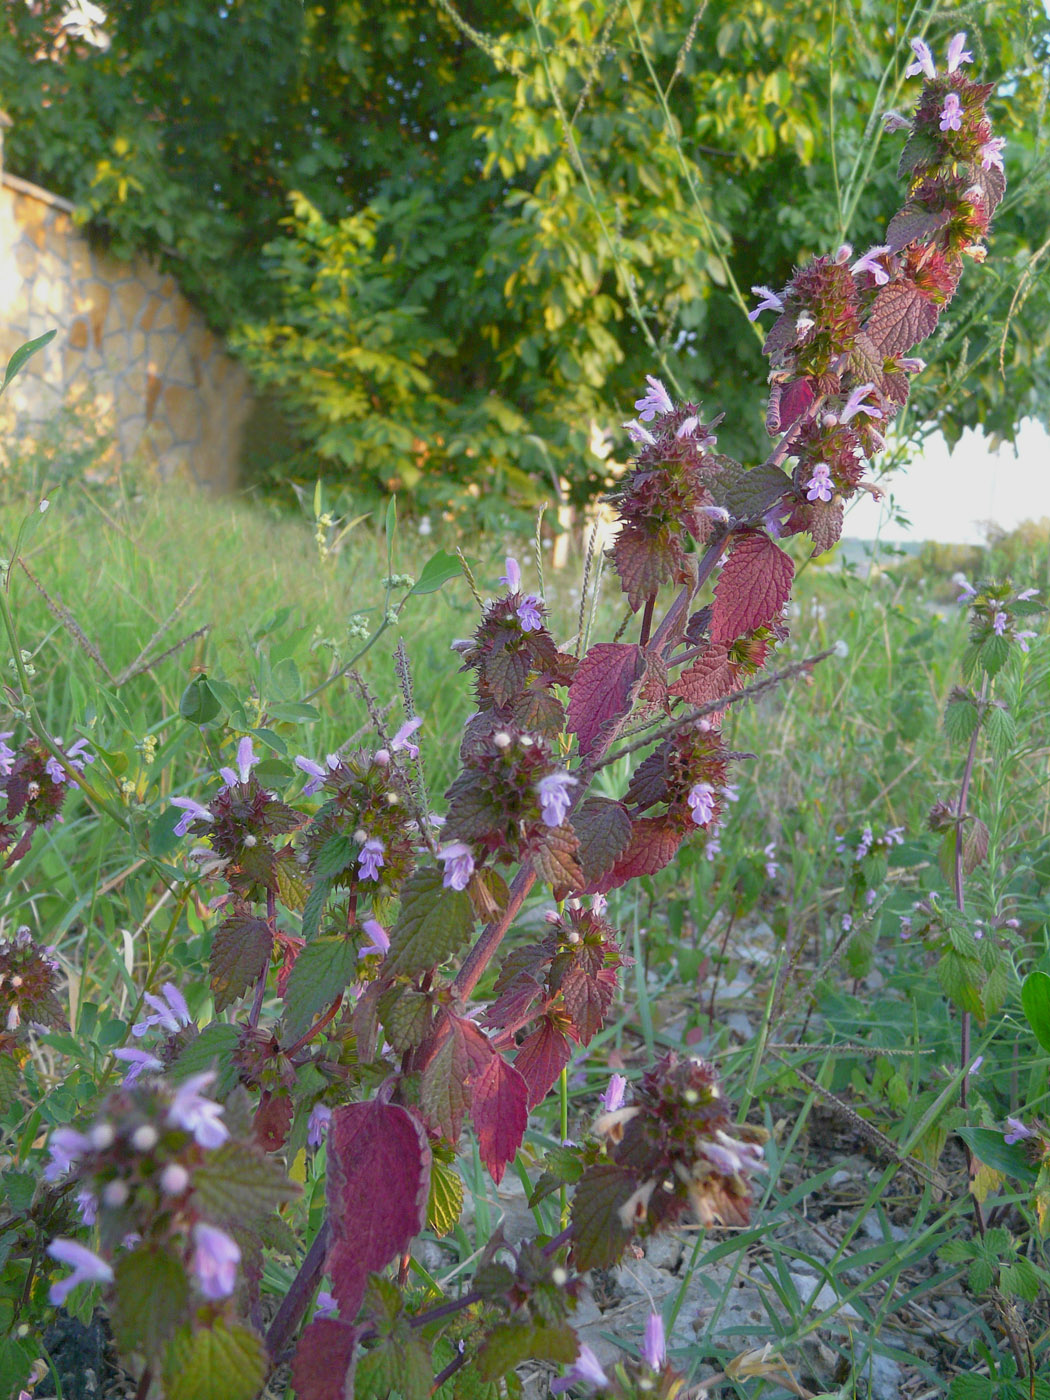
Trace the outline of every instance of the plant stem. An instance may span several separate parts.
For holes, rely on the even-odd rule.
[[[310,1298],[323,1273],[328,1250],[330,1229],[327,1218],[322,1224],[300,1268],[280,1305],[266,1336],[266,1345],[271,1358],[276,1359],[282,1352],[304,1314]]]
[[[978,721],[972,733],[956,806],[956,816],[953,881],[956,906],[959,913],[964,913],[965,904],[963,852],[963,829],[969,792],[975,761],[978,740],[985,712],[989,685],[988,678],[985,674],[977,703]],[[963,1108],[968,1107],[968,1069],[971,1046],[971,1013],[963,1010],[960,1035],[960,1060],[964,1075],[960,1089],[960,1103]],[[983,1220],[980,1203],[975,1200],[978,1221],[983,1236]]]

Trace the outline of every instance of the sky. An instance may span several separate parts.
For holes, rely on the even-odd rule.
[[[952,453],[939,433],[928,441],[923,455],[895,477],[889,489],[911,522],[906,530],[890,520],[888,511],[862,492],[845,519],[844,536],[869,540],[875,536],[896,542],[933,540],[946,543],[984,543],[981,522],[992,521],[1008,531],[1025,519],[1050,518],[1050,437],[1034,419],[1023,423],[1017,442],[1017,456],[1009,444],[992,453],[982,434],[967,430]]]

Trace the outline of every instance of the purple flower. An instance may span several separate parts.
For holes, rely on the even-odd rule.
[[[698,428],[700,420],[695,415],[691,415],[684,419],[675,431],[675,439],[681,439],[690,436]]]
[[[911,130],[911,123],[902,116],[894,111],[887,111],[884,115],[883,119],[884,127],[883,125],[884,132],[889,133],[902,130]]]
[[[125,1086],[133,1085],[145,1071],[157,1072],[163,1069],[163,1064],[159,1059],[143,1050],[128,1047],[115,1049],[113,1053],[114,1057],[123,1062],[130,1064],[131,1068],[126,1072],[122,1081]]]
[[[904,836],[906,828],[902,826],[888,828],[883,837],[883,842],[890,846],[903,844]]]
[[[879,259],[890,251],[889,245],[875,245],[853,264],[850,270],[855,275],[862,272],[868,272],[873,276],[876,284],[880,286],[885,285],[889,282],[889,274]]]
[[[1022,591],[1017,594],[1017,601],[1026,601],[1030,600],[1038,595],[1039,590],[1033,586]]]
[[[666,390],[660,381],[651,375],[647,375],[646,380],[649,388],[644,397],[634,403],[640,418],[643,422],[649,422],[657,415],[663,415],[673,412],[673,404]]]
[[[332,1115],[331,1108],[323,1104],[317,1104],[311,1111],[308,1122],[307,1142],[310,1147],[319,1147],[327,1132]]]
[[[58,1262],[72,1266],[74,1271],[69,1277],[52,1285],[49,1292],[49,1300],[56,1306],[62,1305],[71,1291],[82,1282],[97,1283],[109,1283],[114,1279],[113,1270],[106,1262],[82,1245],[72,1240],[56,1238],[47,1246],[47,1253]]]
[[[168,1110],[168,1120],[191,1133],[200,1146],[210,1149],[219,1147],[229,1136],[228,1128],[220,1121],[224,1110],[222,1105],[202,1096],[199,1091],[212,1083],[217,1078],[215,1071],[208,1071],[189,1077],[178,1086]]]
[[[622,424],[632,442],[641,445],[654,445],[657,439],[649,430],[636,420],[631,420]]]
[[[852,915],[848,912],[842,916],[841,927],[843,932],[849,932],[852,928],[853,922]]]
[[[542,606],[542,601],[536,594],[527,594],[523,598],[521,603],[515,611],[523,631],[528,632],[540,629],[543,625]]]
[[[254,753],[251,736],[243,736],[238,744],[236,761],[237,765],[237,772],[228,767],[220,767],[220,774],[228,787],[232,787],[238,783],[245,784],[249,781],[252,768],[261,761]]]
[[[921,39],[914,39],[909,42],[917,58],[905,70],[905,77],[915,76],[920,72],[924,73],[927,78],[933,80],[936,76],[936,71],[931,52],[927,44]]]
[[[1027,654],[1029,651],[1029,641],[1037,636],[1036,632],[1032,630],[1026,629],[1015,634],[1015,639],[1018,643],[1022,652]]]
[[[768,878],[773,879],[777,876],[779,869],[778,862],[774,859],[776,849],[775,842],[771,842],[764,847],[765,865],[765,870]]]
[[[912,918],[903,915],[900,919],[899,935],[901,939],[906,941],[911,937],[912,929]]]
[[[602,1096],[601,1101],[606,1112],[613,1112],[619,1109],[623,1105],[627,1083],[626,1077],[615,1072],[611,1077],[608,1085]]]
[[[419,729],[423,722],[422,717],[415,717],[408,720],[400,727],[390,743],[390,749],[394,752],[405,751],[411,760],[417,759],[419,755],[419,747],[411,741],[411,736]]]
[[[726,1176],[739,1176],[754,1170],[764,1170],[766,1166],[765,1158],[761,1148],[757,1144],[744,1142],[734,1138],[722,1130],[716,1130],[715,1139],[706,1141],[701,1144],[701,1151],[716,1168]]]
[[[990,170],[993,166],[1002,171],[1004,167],[1003,158],[1001,153],[1006,143],[1005,138],[995,137],[980,146],[979,151],[982,169]]]
[[[457,841],[445,846],[438,851],[438,859],[445,863],[443,886],[458,891],[464,891],[467,887],[475,867],[471,849],[465,843]]]
[[[958,32],[950,41],[947,50],[947,70],[948,74],[954,73],[961,63],[973,63],[973,57],[971,53],[963,50],[966,40],[966,32]]]
[[[662,1370],[667,1360],[665,1331],[662,1317],[653,1311],[648,1318],[640,1351],[642,1359],[651,1370],[658,1372]]]
[[[358,954],[359,958],[374,954],[384,955],[389,951],[390,943],[389,937],[386,931],[380,923],[373,918],[363,920],[362,927],[364,931],[372,941],[369,945],[360,949]]]
[[[967,1072],[967,1077],[973,1076],[978,1072],[984,1061],[984,1055],[979,1055],[972,1062]]]
[[[505,561],[506,574],[499,579],[500,583],[505,585],[512,594],[520,592],[521,582],[521,572],[519,564],[515,558],[508,556]]]
[[[43,1171],[44,1180],[50,1182],[58,1181],[76,1162],[82,1156],[92,1149],[92,1143],[87,1136],[67,1127],[53,1129],[48,1141],[48,1149],[52,1159],[49,1165]]]
[[[566,1376],[552,1382],[550,1388],[551,1394],[561,1394],[577,1382],[583,1382],[598,1387],[606,1387],[610,1384],[595,1354],[586,1344],[582,1344],[576,1360]]]
[[[11,749],[4,741],[13,736],[13,731],[0,732],[0,777],[6,777],[10,775],[15,757],[15,750]]]
[[[995,613],[993,624],[993,629],[996,636],[1003,637],[1009,623],[1009,615],[1005,612],[1000,610]]]
[[[94,763],[94,756],[86,751],[86,740],[80,738],[65,753],[66,760],[74,768],[83,771],[85,763]],[[45,771],[54,783],[66,783],[67,775],[56,758],[51,756],[45,764]],[[62,741],[58,739],[55,743],[60,746]],[[75,789],[77,785],[74,781],[72,785]]]
[[[758,306],[748,314],[748,320],[754,322],[764,310],[775,310],[779,312],[784,312],[784,304],[780,296],[764,285],[752,285],[751,291],[762,298]]]
[[[186,835],[192,822],[197,820],[211,824],[214,818],[209,809],[193,799],[185,797],[175,797],[171,799],[171,805],[184,809],[184,815],[174,828],[174,834],[180,837]]]
[[[692,821],[699,826],[705,825],[713,817],[715,809],[715,789],[711,784],[704,782],[697,782],[690,790],[687,796],[687,802],[691,810]]]
[[[359,854],[359,875],[362,880],[366,879],[379,881],[379,868],[385,864],[383,853],[385,849],[384,843],[380,838],[368,837],[362,844]]]
[[[956,600],[957,603],[967,602],[977,595],[977,591],[961,572],[956,572],[952,577],[952,582],[962,590]]]
[[[293,761],[295,765],[311,779],[303,788],[303,796],[310,796],[320,790],[327,776],[327,770],[322,766],[303,756],[296,756]]]
[[[549,827],[557,827],[562,824],[569,811],[571,804],[569,789],[577,784],[577,779],[564,772],[555,772],[541,779],[537,786],[540,801],[542,821]]]
[[[1004,1135],[1005,1144],[1011,1145],[1025,1139],[1032,1138],[1035,1134],[1034,1130],[1027,1128],[1020,1119],[1008,1116],[1007,1120],[1008,1130]]]
[[[317,1295],[314,1314],[314,1318],[338,1318],[338,1304],[334,1296],[326,1290],[320,1290]]]
[[[84,1187],[76,1193],[75,1198],[78,1213],[83,1224],[87,1227],[93,1226],[97,1218],[97,1201],[94,1195],[88,1188]]]
[[[826,463],[820,462],[814,466],[812,477],[806,482],[807,492],[807,500],[812,501],[831,502],[833,495],[833,485],[830,478],[830,469]]]
[[[871,417],[880,418],[884,417],[882,411],[876,407],[866,405],[862,402],[875,388],[875,384],[870,382],[859,386],[851,392],[846,404],[837,416],[839,424],[847,424],[860,411]]]
[[[229,1296],[235,1288],[237,1267],[241,1257],[240,1248],[233,1239],[222,1230],[199,1221],[193,1228],[193,1236],[195,1247],[193,1266],[201,1291],[205,1298],[215,1301]]]
[[[944,106],[940,114],[940,130],[943,132],[960,130],[962,124],[960,99],[953,91],[946,95]]]
[[[137,1037],[143,1036],[153,1026],[162,1026],[168,1033],[175,1033],[192,1022],[187,1004],[180,990],[172,982],[166,982],[162,987],[163,999],[148,992],[144,993],[144,999],[156,1014],[148,1017],[132,1026],[132,1034]]]

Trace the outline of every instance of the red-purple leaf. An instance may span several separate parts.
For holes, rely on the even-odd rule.
[[[634,1194],[637,1184],[632,1174],[620,1166],[609,1163],[591,1165],[576,1186],[573,1199],[571,1218],[573,1228],[572,1263],[580,1272],[595,1267],[608,1267],[619,1259],[631,1236],[631,1230],[625,1226],[621,1213],[622,1209]]]
[[[628,520],[622,527],[612,549],[613,561],[631,608],[635,611],[664,584],[670,582],[684,582],[688,577],[684,551],[676,537],[668,537],[665,531],[654,534]]]
[[[349,1400],[353,1395],[353,1375],[356,1344],[363,1330],[336,1319],[324,1318],[310,1322],[300,1338],[292,1364],[292,1385],[299,1400]]]
[[[600,643],[590,648],[582,660],[569,688],[568,729],[578,735],[580,753],[585,756],[598,746],[604,729],[629,710],[632,702],[632,692],[644,674],[645,664],[641,648],[635,644]]]
[[[904,208],[893,217],[887,229],[886,242],[891,252],[897,253],[911,243],[917,241],[926,242],[949,222],[949,211],[938,211]]]
[[[683,838],[683,834],[677,826],[660,817],[650,818],[638,818],[633,824],[631,844],[613,868],[590,887],[588,893],[604,893],[623,884],[629,879],[659,871],[673,859]]]
[[[560,988],[566,1009],[579,1035],[581,1041],[585,1046],[602,1027],[617,990],[618,980],[615,969],[603,967],[592,973],[579,966],[572,969],[563,979]]]
[[[766,534],[757,532],[739,536],[722,570],[716,585],[711,620],[711,641],[727,643],[772,621],[780,612],[789,597],[794,571],[792,559],[776,546]]]
[[[815,501],[809,504],[805,527],[814,542],[814,556],[825,553],[837,543],[841,536],[844,517],[844,502],[840,499],[832,502]]]
[[[884,356],[904,354],[931,334],[937,325],[939,310],[912,282],[905,280],[888,284],[880,290],[873,303],[864,329],[879,354]]]
[[[783,386],[779,401],[779,431],[787,431],[792,425],[812,405],[815,395],[809,379],[802,378]]]
[[[470,1102],[467,1080],[470,1068],[464,1037],[457,1018],[452,1018],[451,1028],[424,1069],[420,1087],[420,1105],[431,1127],[454,1146],[458,1141],[462,1126],[462,1121]]]
[[[572,826],[564,824],[558,827],[544,828],[541,840],[530,844],[527,854],[539,878],[550,885],[557,899],[561,899],[568,893],[582,887],[584,878],[576,857],[578,841]]]
[[[687,670],[682,672],[678,680],[671,689],[671,694],[682,698],[692,705],[703,705],[728,696],[738,689],[738,668],[730,661],[728,648],[724,645],[713,645]]]
[[[214,994],[216,1011],[221,1011],[242,996],[268,966],[274,936],[266,919],[237,914],[225,920],[214,933],[210,958],[211,986]]]
[[[557,1017],[552,1013],[543,1017],[537,1029],[529,1035],[519,1048],[514,1067],[528,1085],[528,1107],[532,1109],[542,1102],[558,1075],[567,1063],[570,1055],[570,1041],[565,1031],[570,1023],[563,1017]]]
[[[291,1127],[294,1114],[294,1106],[289,1095],[282,1090],[274,1092],[264,1089],[254,1121],[253,1128],[256,1141],[268,1152],[276,1152],[284,1145]]]
[[[632,830],[630,818],[622,803],[594,796],[586,800],[572,815],[572,824],[579,841],[577,856],[585,879],[590,882],[596,879],[612,866],[629,844]]]
[[[480,1156],[497,1186],[502,1180],[506,1167],[513,1159],[522,1142],[527,1124],[529,1091],[527,1083],[520,1072],[505,1061],[502,1056],[495,1054],[473,1084],[473,1121],[478,1134]]]
[[[425,1224],[431,1162],[431,1153],[423,1126],[406,1108],[376,1101],[335,1107],[329,1129],[327,1199],[332,1239],[326,1264],[342,1314],[349,1319],[355,1317],[363,1299],[368,1273],[381,1270],[396,1256],[403,1253]]]
[[[530,1012],[532,1006],[540,994],[540,985],[528,973],[522,973],[511,982],[497,999],[487,1009],[484,1016],[485,1025],[514,1031],[531,1019]]]

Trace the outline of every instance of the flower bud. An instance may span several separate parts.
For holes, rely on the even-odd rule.
[[[172,1162],[168,1164],[161,1173],[160,1182],[161,1188],[164,1193],[171,1196],[181,1195],[186,1189],[189,1183],[189,1172],[180,1164]]]
[[[131,1138],[131,1144],[137,1151],[147,1152],[157,1145],[158,1134],[155,1128],[148,1124],[143,1124],[134,1131]]]

